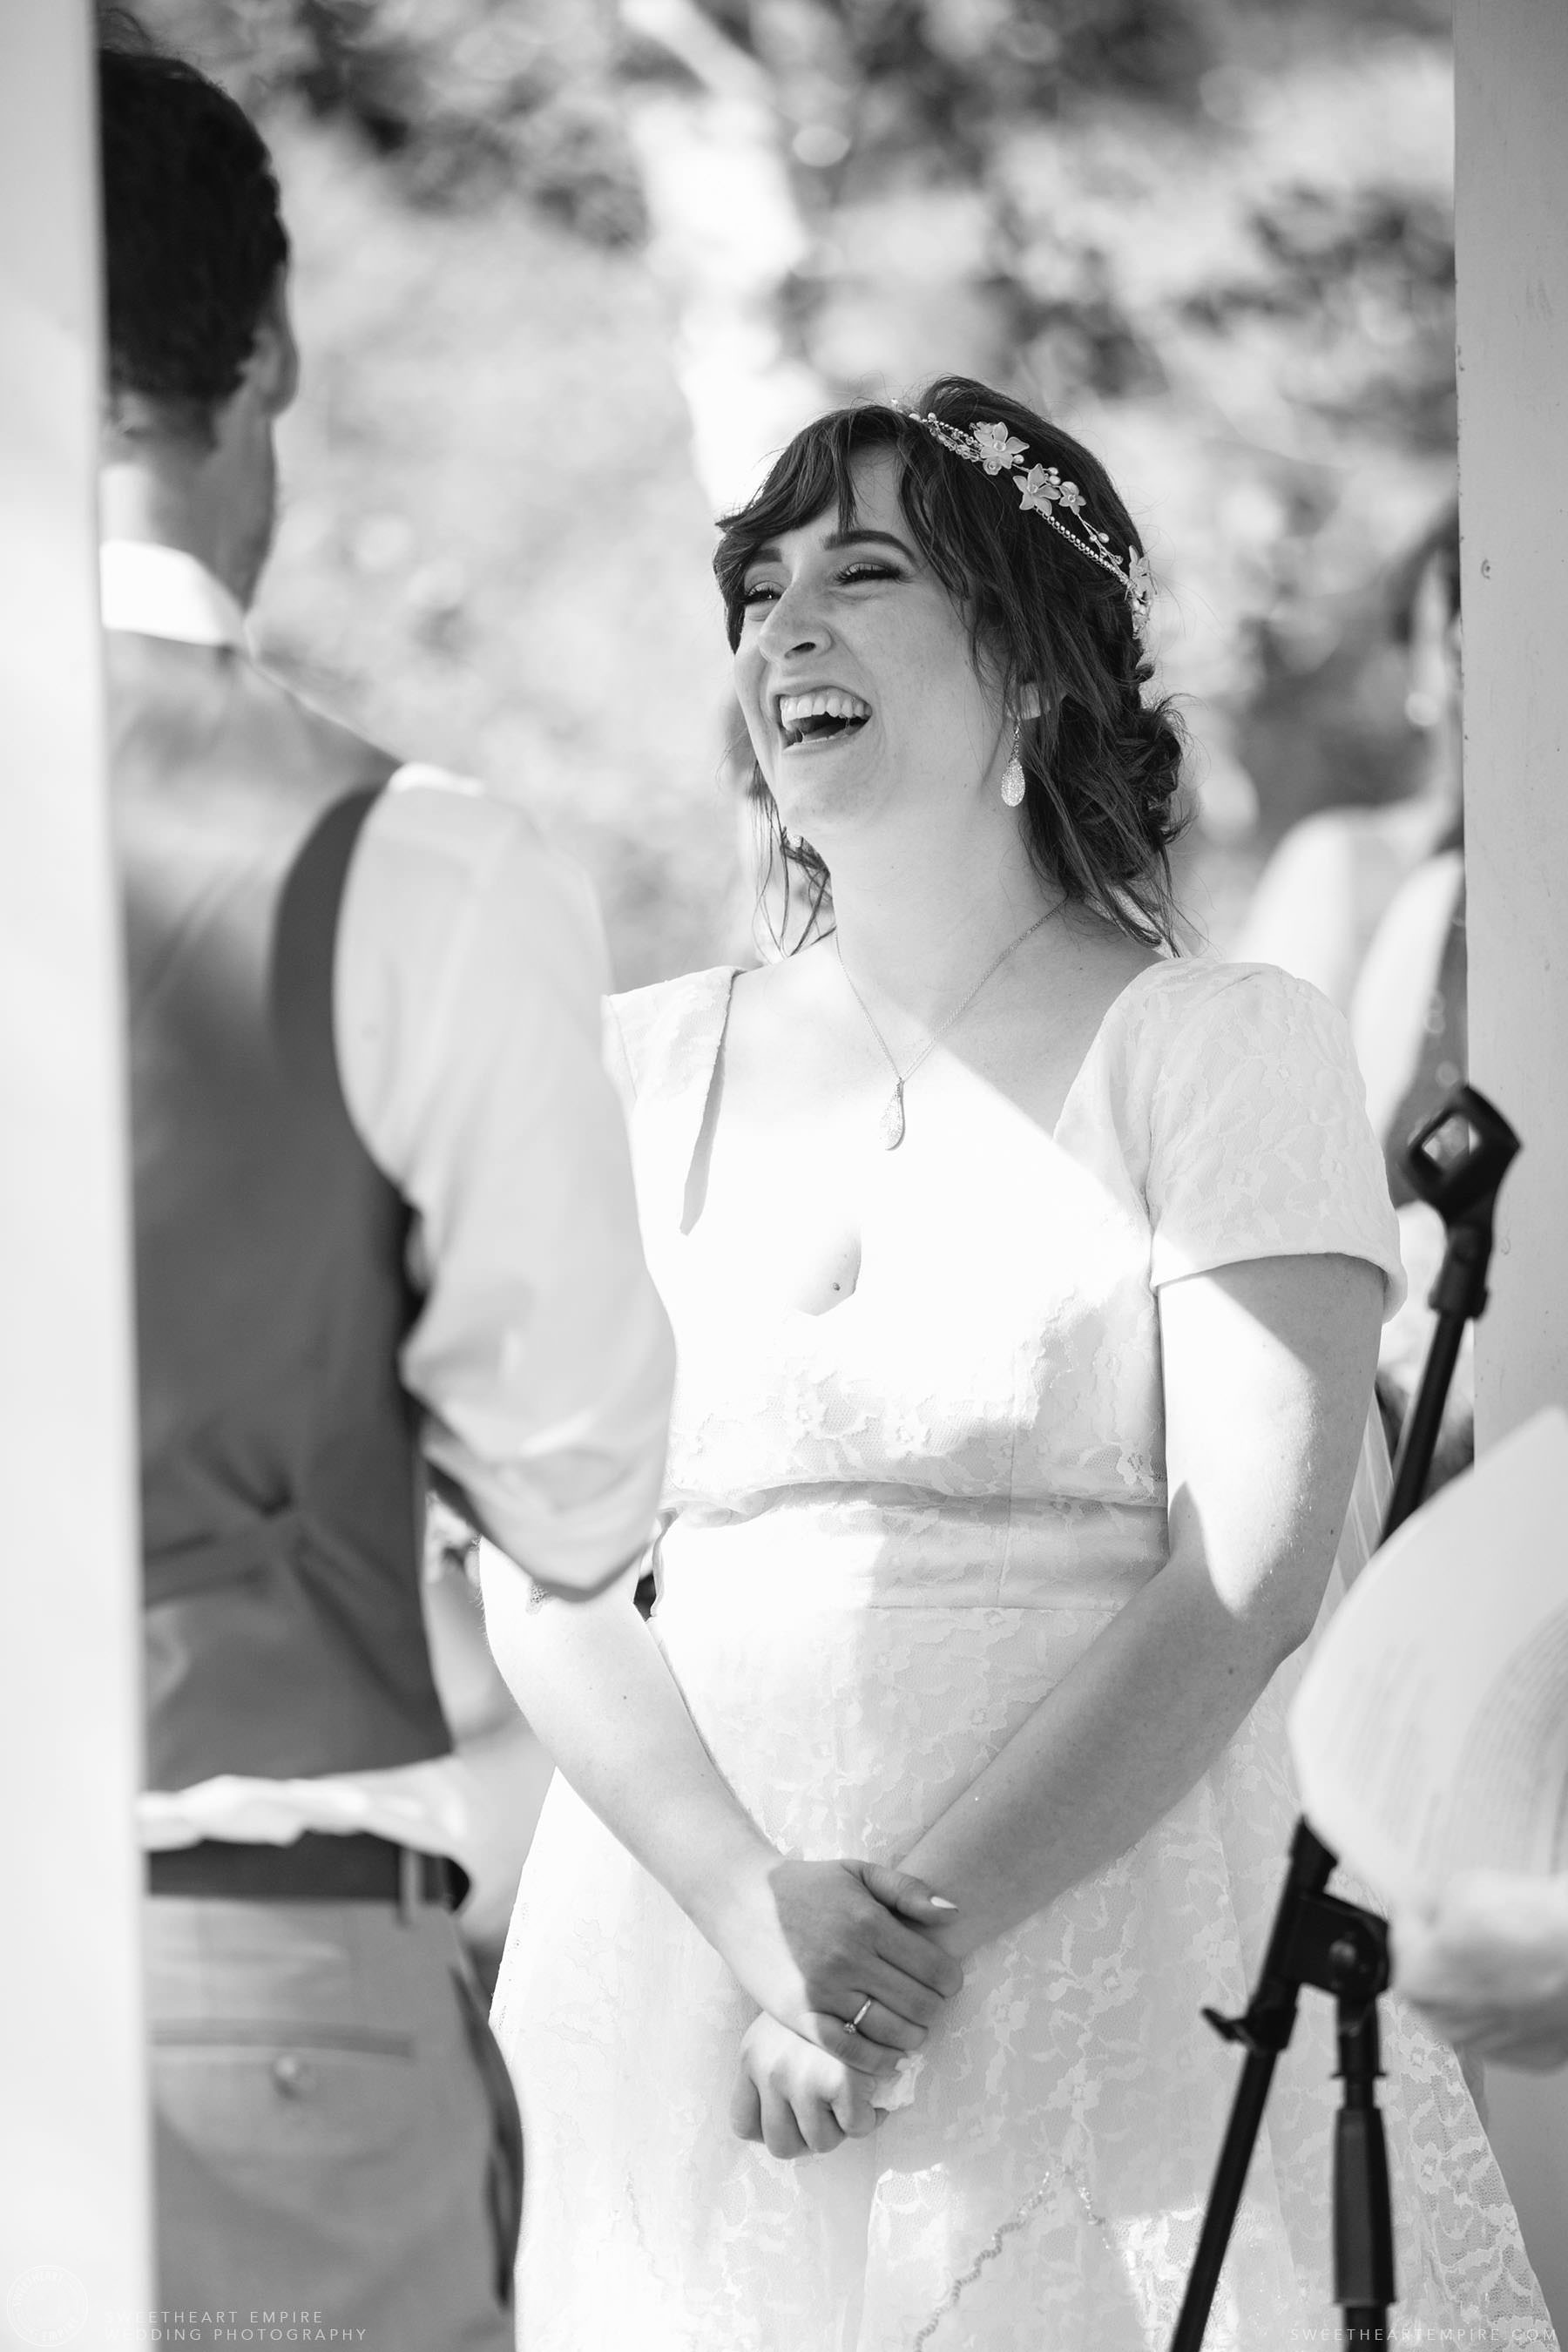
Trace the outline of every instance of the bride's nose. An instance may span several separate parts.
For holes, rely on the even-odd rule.
[[[826,649],[831,636],[818,597],[805,581],[792,582],[768,607],[757,635],[758,648],[767,659],[774,661]]]

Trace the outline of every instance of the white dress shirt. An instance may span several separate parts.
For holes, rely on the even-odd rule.
[[[402,1381],[421,1410],[425,1453],[471,1500],[489,1536],[541,1584],[566,1591],[594,1587],[644,1549],[658,1507],[674,1360],[667,1320],[643,1262],[622,1115],[601,1061],[601,1003],[608,969],[594,895],[577,867],[545,846],[523,810],[433,768],[409,765],[396,773],[363,825],[344,890],[334,966],[335,1047],[344,1097],[361,1141],[413,1210],[412,1267],[421,1305],[401,1355]],[[463,1860],[471,1793],[458,1757],[391,1770],[291,1781],[223,1779],[141,1799],[143,1843],[164,1847],[211,1836],[285,1843],[303,1829],[373,1832]],[[245,615],[194,557],[167,547],[111,541],[102,551],[105,627],[244,651]]]

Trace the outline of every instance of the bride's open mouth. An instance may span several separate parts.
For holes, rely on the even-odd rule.
[[[838,688],[825,688],[807,693],[780,695],[776,700],[776,716],[785,751],[847,740],[863,729],[872,715],[870,706],[859,698]]]

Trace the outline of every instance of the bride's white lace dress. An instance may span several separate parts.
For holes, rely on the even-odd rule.
[[[858,1288],[830,1314],[759,1317],[740,1268],[711,1263],[687,1232],[686,1184],[724,1031],[731,973],[712,971],[618,999],[645,1239],[681,1349],[656,1634],[720,1769],[781,1850],[899,1858],[1163,1559],[1163,1423],[1155,1287],[1187,1270],[1279,1252],[1342,1251],[1399,1275],[1394,1228],[1342,1025],[1315,992],[1268,968],[1167,962],[1140,974],[1110,1009],[1049,1139],[997,1099],[934,1145],[927,1213],[916,1225],[866,1223]],[[531,1854],[497,1996],[496,2025],[518,2076],[528,2147],[519,2341],[539,2352],[1146,2352],[1169,2337],[1237,2068],[1200,2019],[1201,2005],[1240,2006],[1271,1909],[1295,1808],[1283,1738],[1288,1668],[1211,1771],[1121,1860],[978,1955],[902,2105],[869,2138],[790,2166],[731,2137],[726,2111],[749,2003],[675,1905],[557,1779]],[[1452,2056],[1390,2002],[1384,2089],[1396,2201],[1401,2341],[1553,2343],[1487,2141]],[[1329,2004],[1311,1994],[1275,2090],[1209,2339],[1210,2352],[1259,2352],[1330,2340],[1326,2196],[1333,2065]]]

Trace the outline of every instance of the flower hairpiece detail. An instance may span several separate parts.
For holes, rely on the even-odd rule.
[[[901,412],[964,461],[981,465],[988,478],[1006,474],[1018,490],[1022,509],[1037,515],[1084,555],[1120,580],[1131,608],[1134,628],[1141,639],[1145,639],[1152,611],[1154,585],[1147,558],[1130,545],[1125,561],[1114,553],[1108,535],[1089,521],[1081,491],[1072,480],[1064,480],[1056,466],[1024,465],[1028,447],[999,422],[978,423],[972,427],[957,427],[931,413],[922,415],[907,409]]]
[[[1026,452],[1026,444],[1008,435],[1005,425],[1000,423],[979,424],[972,429],[976,454],[987,475],[991,477],[1003,470],[1011,470]]]

